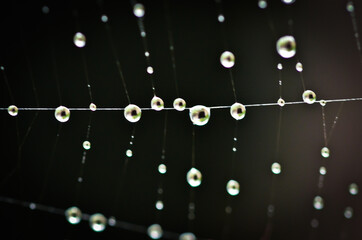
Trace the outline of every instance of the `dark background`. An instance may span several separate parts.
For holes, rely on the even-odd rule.
[[[57,145],[53,150],[59,123],[54,117],[54,111],[40,111],[23,145],[20,158],[17,153],[18,147],[34,117],[36,111],[20,111],[16,118],[9,116],[7,111],[1,111],[1,196],[32,202],[63,209],[73,206],[76,194],[81,194],[78,206],[84,213],[102,212],[106,217],[114,216],[119,220],[144,226],[159,222],[164,230],[179,233],[192,230],[198,237],[206,239],[262,239],[268,224],[270,239],[361,239],[362,208],[360,195],[352,196],[348,193],[348,185],[353,182],[361,183],[361,151],[362,116],[360,102],[349,102],[344,105],[329,145],[331,152],[330,159],[321,159],[320,150],[324,145],[320,104],[286,105],[283,109],[279,158],[275,159],[277,129],[279,112],[278,106],[248,108],[246,117],[238,123],[238,148],[234,169],[234,177],[240,184],[240,194],[232,198],[226,194],[225,186],[230,177],[234,124],[228,109],[213,110],[208,125],[196,128],[196,167],[203,173],[203,183],[195,189],[196,219],[188,228],[187,211],[190,188],[184,177],[191,165],[191,139],[192,125],[187,112],[169,111],[166,147],[166,160],[168,171],[163,179],[165,209],[158,215],[154,206],[159,182],[157,167],[160,162],[165,111],[143,111],[141,121],[137,124],[133,151],[121,189],[119,183],[122,175],[126,148],[134,125],[125,120],[121,111],[97,111],[93,114],[90,141],[93,147],[88,151],[81,190],[76,187],[90,111],[72,111],[70,120],[62,125]],[[234,104],[228,71],[219,64],[219,55],[226,50],[232,51],[237,58],[233,70],[238,101],[244,104],[276,102],[279,97],[277,63],[283,63],[283,98],[287,101],[300,101],[303,90],[299,73],[294,69],[298,58],[303,64],[306,87],[316,92],[318,99],[330,99],[362,97],[361,65],[350,16],[346,9],[346,1],[328,0],[298,0],[290,6],[276,0],[269,1],[267,10],[258,8],[257,1],[223,1],[223,9],[226,20],[224,36],[217,20],[218,5],[211,1],[169,1],[169,11],[175,47],[176,64],[180,93],[189,106],[200,104],[209,106]],[[101,14],[107,14],[117,54],[120,60],[132,103],[142,107],[149,107],[152,96],[151,84],[146,72],[146,61],[136,18],[128,1],[104,1],[103,5],[95,1],[14,1],[0,5],[0,63],[4,66],[14,100],[12,101],[3,75],[1,82],[1,107],[7,108],[11,103],[21,107],[37,107],[32,84],[33,79],[41,107],[88,107],[90,102],[87,90],[81,52],[85,54],[94,102],[99,107],[124,107],[128,104],[117,70],[104,23],[100,21]],[[93,232],[86,221],[74,226],[70,225],[63,216],[0,202],[0,230],[5,239],[29,239],[34,237],[42,239],[148,239],[146,234],[108,226],[102,234]],[[164,99],[166,107],[171,107],[176,95],[171,62],[163,1],[143,1],[147,11],[144,19],[157,95]],[[292,33],[297,40],[297,55],[290,59],[283,59],[276,53],[275,45],[277,38]],[[328,103],[325,109],[328,132],[341,103]],[[71,38],[79,30],[88,38],[85,49],[75,47]],[[271,189],[272,175],[269,165],[278,160],[282,165],[282,173],[275,177],[275,186]],[[321,211],[315,211],[312,204],[315,194],[321,194],[325,201],[325,208]],[[319,168],[322,164],[328,168],[322,191],[318,191]],[[268,220],[267,213],[271,191],[274,195],[275,215]],[[362,5],[357,0],[355,6],[358,25],[362,26]],[[353,219],[344,219],[343,212],[346,206],[354,207]],[[310,223],[313,218],[319,219],[319,228],[313,229]],[[40,197],[44,179],[48,179],[44,196]],[[61,103],[57,94],[56,74],[60,85]],[[225,212],[225,208],[229,203],[233,210],[229,216]],[[41,10],[45,4],[51,11],[46,16]],[[73,14],[75,9],[78,13],[79,25]],[[223,35],[228,43],[228,49],[224,48]],[[9,175],[17,165],[15,173]],[[120,198],[115,202],[118,191]]]

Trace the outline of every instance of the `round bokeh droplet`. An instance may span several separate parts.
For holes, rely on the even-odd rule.
[[[358,185],[355,183],[351,183],[349,186],[349,193],[352,195],[357,195],[359,190]]]
[[[60,122],[67,122],[69,120],[70,116],[70,110],[66,107],[62,106],[58,106],[60,107],[56,108],[55,113],[55,118]]]
[[[320,104],[321,106],[325,106],[327,102],[324,100],[320,100]]]
[[[78,208],[74,206],[69,208],[65,211],[65,216],[68,222],[72,224],[78,224],[81,220],[82,214],[79,208]]]
[[[133,8],[133,12],[135,16],[140,18],[144,16],[145,14],[145,8],[143,4],[139,3],[138,3],[136,4],[135,4]]]
[[[164,174],[167,172],[167,168],[165,164],[160,164],[158,167],[158,169],[159,173]]]
[[[156,209],[159,210],[163,210],[164,206],[163,202],[160,200],[158,200],[155,205]]]
[[[179,237],[179,240],[196,240],[196,237],[193,233],[189,232],[184,232],[186,233],[182,233]]]
[[[278,162],[274,162],[271,166],[271,171],[275,174],[280,174],[281,172],[281,166]]]
[[[324,208],[324,201],[322,197],[318,196],[316,196],[313,200],[313,205],[315,209],[320,210]]]
[[[296,69],[298,72],[302,72],[303,71],[303,67],[302,63],[298,62],[296,65]]]
[[[285,105],[285,100],[281,98],[279,98],[277,102],[278,105],[282,107]]]
[[[92,215],[91,215],[89,220],[90,226],[91,227],[93,231],[98,232],[104,231],[105,227],[106,229],[107,219],[104,217],[105,216],[99,213],[97,213]]]
[[[161,111],[164,107],[164,103],[162,99],[156,96],[154,96],[151,101],[151,108],[157,111]]]
[[[353,217],[353,211],[352,207],[346,207],[344,213],[345,218],[349,219]]]
[[[74,35],[73,40],[73,41],[75,45],[76,46],[80,48],[84,47],[86,44],[86,38],[84,34],[80,32],[78,32]]]
[[[181,98],[176,98],[178,99],[175,99],[173,103],[173,107],[178,111],[182,111],[185,110],[186,106],[186,104],[185,100]]]
[[[126,156],[128,157],[132,157],[133,155],[133,154],[132,150],[128,149],[127,151],[126,149]]]
[[[330,152],[329,148],[325,147],[324,146],[321,150],[321,154],[324,158],[328,158],[330,156]]]
[[[83,147],[85,150],[89,150],[91,147],[91,143],[88,141],[84,141],[83,143]]]
[[[284,36],[280,38],[279,38],[276,45],[276,48],[279,55],[284,58],[289,58],[293,57],[296,53],[296,44],[295,40],[293,36]]]
[[[259,0],[258,3],[258,7],[262,9],[265,9],[267,6],[267,1],[265,0]]]
[[[230,68],[234,66],[235,62],[235,57],[233,53],[229,51],[226,51],[222,53],[220,57],[220,61],[222,65],[226,68]]]
[[[97,108],[95,104],[93,103],[91,103],[89,107],[91,111],[96,111]]]
[[[138,122],[140,120],[141,116],[141,110],[138,106],[133,104],[130,104],[125,108],[124,113],[124,117],[130,122]]]
[[[229,180],[226,187],[227,192],[232,196],[234,196],[238,195],[240,190],[240,186],[238,182],[234,180]]]
[[[304,102],[308,104],[313,104],[316,100],[316,95],[313,91],[309,90],[305,90],[307,91],[304,91],[302,97]]]
[[[201,183],[202,179],[202,175],[200,171],[199,170],[195,168],[192,168],[188,171],[187,176],[187,181],[191,187],[198,187]]]
[[[208,123],[211,114],[210,112],[210,108],[201,105],[197,105],[191,108],[190,109],[189,115],[191,120],[195,125],[202,126]]]
[[[246,113],[246,109],[244,105],[240,103],[234,103],[230,108],[230,113],[233,118],[237,120],[240,120],[244,118]]]
[[[319,170],[319,173],[322,175],[326,175],[327,171],[327,169],[323,166],[321,166]]]
[[[14,105],[12,105],[8,107],[8,111],[9,115],[13,116],[17,116],[18,114],[18,108]]]
[[[163,233],[163,231],[160,225],[158,224],[152,224],[152,225],[148,227],[147,232],[149,237],[153,239],[160,239],[162,237]]]

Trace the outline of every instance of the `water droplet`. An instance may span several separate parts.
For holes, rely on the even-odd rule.
[[[232,149],[235,153],[237,150],[234,146]]]
[[[279,98],[277,102],[279,106],[283,107],[285,104],[285,100],[281,98]]]
[[[78,224],[81,220],[82,214],[79,208],[78,208],[74,206],[69,208],[65,211],[65,216],[68,222],[72,224]]]
[[[162,99],[156,96],[154,96],[151,101],[151,108],[157,111],[161,111],[164,107],[164,103]]]
[[[91,147],[91,143],[88,141],[84,141],[83,143],[83,147],[85,150],[89,150]]]
[[[146,51],[145,54],[146,57],[149,57],[150,55],[148,51]]]
[[[271,171],[275,174],[280,174],[281,172],[281,166],[278,162],[274,162],[271,166]]]
[[[296,69],[298,72],[302,72],[303,71],[303,67],[302,63],[298,62],[296,65]]]
[[[191,187],[198,187],[201,183],[202,179],[202,175],[200,171],[195,168],[192,168],[188,171],[187,176],[187,181]]]
[[[101,16],[101,21],[104,23],[108,22],[108,16],[104,14]]]
[[[70,110],[66,107],[62,106],[58,106],[60,107],[56,108],[55,113],[55,118],[60,122],[67,122],[69,120],[70,116]]]
[[[167,168],[165,164],[160,164],[158,167],[158,169],[159,173],[164,174],[167,172]]]
[[[277,68],[280,70],[284,69],[283,68],[282,64],[280,63],[278,63]]]
[[[270,206],[269,204],[267,210],[267,214],[270,218],[271,217],[274,215],[275,208],[274,205],[270,204]]]
[[[312,219],[311,222],[311,227],[313,228],[317,228],[319,225],[319,221],[316,219]]]
[[[284,36],[280,38],[279,38],[278,42],[277,40],[276,48],[279,55],[284,58],[289,58],[293,57],[296,53],[296,44],[295,40],[293,36]]]
[[[115,217],[112,216],[108,218],[108,225],[113,226],[114,226],[116,225],[116,221]]]
[[[320,104],[321,106],[325,106],[327,102],[324,100],[320,100]]]
[[[239,194],[239,192],[240,186],[238,182],[234,180],[229,180],[231,181],[228,181],[226,188],[227,192],[232,196],[235,196]]]
[[[43,6],[42,9],[43,14],[48,14],[50,10],[48,6]]]
[[[296,1],[294,0],[282,0],[283,3],[288,4],[292,4]]]
[[[225,209],[225,211],[227,214],[231,214],[232,212],[232,207],[230,206],[226,206]]]
[[[31,210],[35,210],[36,208],[36,204],[35,203],[31,203],[30,202],[29,207]]]
[[[78,177],[78,179],[77,179],[79,183],[83,182],[83,178],[82,177]]]
[[[218,21],[220,22],[224,22],[225,20],[225,19],[224,15],[220,14],[219,16],[218,14]]]
[[[315,209],[320,210],[324,208],[324,201],[322,197],[318,196],[316,196],[313,201],[313,205]]]
[[[127,151],[126,149],[126,156],[128,157],[132,157],[133,155],[133,154],[132,150],[128,149]]]
[[[353,211],[352,207],[346,207],[345,212],[344,210],[344,214],[345,218],[349,219],[353,217]]]
[[[349,186],[349,193],[352,195],[357,195],[359,190],[358,185],[355,183],[351,183]]]
[[[13,116],[17,116],[18,114],[18,108],[14,105],[12,105],[8,107],[8,111],[9,115]]]
[[[326,175],[327,171],[325,167],[323,165],[321,168],[320,166],[319,173],[322,175]]]
[[[179,240],[196,240],[196,237],[193,233],[189,232],[184,232],[186,233],[182,233],[179,237]]]
[[[84,47],[86,44],[86,38],[84,34],[80,32],[77,32],[74,36],[73,41],[75,45],[76,46],[80,48]]]
[[[220,57],[220,61],[222,65],[226,68],[230,68],[234,66],[235,62],[235,57],[233,53],[229,51],[226,51],[222,53]]]
[[[91,103],[89,107],[91,111],[96,111],[97,107],[94,103]]]
[[[124,113],[124,117],[130,122],[138,122],[140,120],[141,116],[141,110],[138,106],[133,104],[130,104],[125,108]]]
[[[197,105],[191,108],[190,107],[189,114],[190,118],[193,123],[194,124],[200,126],[207,124],[210,118],[211,112],[210,113],[210,108],[200,105]]]
[[[237,102],[233,104],[230,108],[230,113],[233,118],[237,120],[240,120],[244,118],[246,113],[246,109],[244,105],[240,103],[237,103]]]
[[[90,224],[90,228],[91,227],[93,231],[98,232],[104,231],[104,230],[106,227],[107,219],[104,217],[105,216],[99,213],[97,213],[92,215],[91,215],[89,220]]]
[[[139,3],[138,3],[136,4],[135,4],[133,8],[133,12],[135,16],[140,18],[144,16],[145,14],[145,8],[143,4]]]
[[[234,137],[233,140],[236,141],[237,141],[237,138]]]
[[[323,147],[321,150],[321,154],[324,158],[328,158],[330,154],[330,150],[326,147]]]
[[[163,210],[164,206],[163,202],[160,200],[158,200],[155,205],[156,209],[159,210]]]
[[[264,9],[267,7],[267,1],[265,0],[259,0],[258,3],[259,8]]]
[[[162,237],[163,233],[163,231],[160,225],[158,224],[154,224],[150,226],[149,226],[147,230],[147,232],[150,238],[155,239],[160,239]]]
[[[141,37],[146,37],[146,32],[145,31],[141,31]]]
[[[316,100],[316,95],[313,91],[309,90],[305,90],[307,91],[304,91],[302,97],[304,102],[308,104],[313,104]]]
[[[352,1],[349,1],[346,6],[347,11],[350,12],[354,12],[354,6]]]
[[[181,98],[176,98],[178,99],[175,99],[173,103],[173,107],[178,111],[182,111],[185,110],[186,106],[186,104],[185,100]]]
[[[149,74],[153,74],[154,70],[153,71],[153,67],[149,66],[148,68],[147,66],[147,73]]]

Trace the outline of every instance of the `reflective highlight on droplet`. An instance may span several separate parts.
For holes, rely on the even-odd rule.
[[[147,230],[147,232],[150,238],[155,239],[160,239],[162,237],[163,233],[163,231],[160,225],[158,224],[154,224],[150,226],[149,226]]]
[[[277,66],[278,70],[282,70],[283,68],[282,64],[280,63],[279,62]]]
[[[296,65],[296,69],[298,72],[302,72],[303,71],[303,67],[302,63],[298,62]]]
[[[327,102],[324,100],[320,100],[320,104],[321,106],[325,106]]]
[[[202,175],[200,171],[199,170],[195,168],[192,168],[188,171],[187,176],[187,181],[191,187],[198,187],[201,183],[202,179]]]
[[[196,237],[193,233],[189,232],[184,232],[186,233],[182,233],[179,237],[179,240],[196,240]]]
[[[224,22],[225,20],[225,19],[224,15],[220,14],[219,16],[218,14],[218,21],[220,22]]]
[[[359,191],[358,185],[355,183],[351,183],[349,186],[349,193],[352,195],[357,195]]]
[[[156,209],[159,210],[163,210],[164,206],[163,202],[160,200],[158,200],[155,205]]]
[[[265,9],[267,6],[267,1],[265,0],[259,0],[258,3],[258,7],[262,9]]]
[[[344,213],[345,218],[349,219],[353,217],[353,211],[352,207],[346,207]]]
[[[73,40],[73,41],[75,45],[76,46],[80,48],[84,47],[86,44],[86,38],[84,34],[80,32],[78,32],[74,35]]]
[[[230,68],[234,66],[235,62],[235,57],[233,53],[229,51],[226,51],[222,53],[220,57],[220,61],[222,65],[226,68]]]
[[[328,158],[330,154],[330,152],[329,148],[325,147],[324,146],[321,150],[321,154],[324,158]]]
[[[159,173],[164,174],[167,172],[167,168],[165,164],[160,164],[158,167],[158,169]]]
[[[84,141],[83,143],[83,147],[85,150],[89,150],[91,147],[91,143],[88,141]]]
[[[200,105],[197,105],[191,108],[190,109],[189,115],[191,120],[195,125],[202,126],[208,123],[211,114],[210,109],[210,108]]]
[[[234,180],[229,180],[226,186],[226,189],[228,193],[232,196],[234,196],[238,195],[240,190],[240,186],[238,182]]]
[[[145,8],[143,4],[139,3],[138,3],[136,4],[135,4],[133,8],[133,12],[135,16],[140,18],[144,16],[145,14]]]
[[[60,107],[56,108],[55,113],[55,118],[60,122],[67,122],[69,120],[70,116],[70,110],[66,107],[62,106],[58,106]]]
[[[274,162],[271,166],[271,171],[275,174],[280,174],[281,172],[281,166],[278,162]]]
[[[104,23],[108,22],[108,16],[104,14],[101,16],[101,21]]]
[[[149,66],[148,68],[147,66],[147,73],[149,74],[153,74],[154,70],[153,71],[153,67]]]
[[[97,107],[94,103],[91,103],[89,107],[91,111],[96,111]]]
[[[230,113],[233,118],[237,120],[240,120],[244,118],[246,113],[246,109],[244,105],[240,103],[237,103],[237,102],[233,104],[230,108]]]
[[[279,38],[278,42],[277,40],[276,48],[279,55],[284,58],[289,58],[293,57],[296,53],[296,44],[295,40],[293,36],[284,36],[280,38]]]
[[[307,91],[304,91],[302,97],[304,102],[308,104],[313,104],[316,100],[316,95],[313,91],[309,90],[305,90]]]
[[[178,111],[182,111],[185,110],[186,106],[186,104],[185,100],[181,98],[176,98],[178,99],[175,99],[173,103],[173,107]]]
[[[281,98],[279,98],[277,102],[278,105],[282,107],[285,105],[285,100]]]
[[[93,231],[98,232],[104,231],[105,227],[106,229],[107,219],[104,217],[105,216],[99,213],[97,213],[92,215],[91,215],[89,220],[90,226],[91,227]]]
[[[164,103],[162,99],[156,96],[154,96],[151,101],[151,108],[157,111],[161,111],[164,107]]]
[[[18,114],[18,108],[14,105],[12,105],[8,107],[8,111],[9,115],[13,116],[17,116]]]
[[[354,12],[354,6],[352,1],[348,1],[346,7],[347,11],[351,13]]]
[[[315,209],[320,210],[324,208],[324,201],[322,197],[318,196],[316,196],[313,200],[313,205]]]
[[[287,4],[291,4],[295,2],[295,0],[282,0],[283,3]]]
[[[321,168],[320,166],[319,173],[322,175],[326,175],[327,171],[327,170],[323,165]]]
[[[133,104],[130,104],[125,108],[124,113],[124,117],[130,122],[138,122],[140,120],[141,116],[141,110],[138,106]]]
[[[108,225],[113,226],[115,226],[117,221],[116,222],[116,218],[112,216],[108,218]]]
[[[79,208],[78,208],[74,206],[69,208],[65,211],[65,216],[68,222],[72,224],[78,224],[81,220],[82,214]]]
[[[126,149],[126,156],[128,157],[132,157],[133,155],[133,154],[132,150],[128,149],[127,151]]]

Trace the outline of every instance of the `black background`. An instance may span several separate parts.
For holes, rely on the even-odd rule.
[[[106,217],[114,216],[119,220],[141,225],[146,227],[158,221],[165,230],[178,233],[192,230],[198,237],[212,239],[261,239],[269,228],[270,239],[361,239],[362,206],[360,196],[350,196],[348,186],[351,182],[361,183],[361,102],[349,102],[344,105],[329,145],[332,156],[323,160],[319,150],[324,146],[320,104],[286,105],[283,110],[279,159],[275,159],[277,129],[279,112],[279,106],[247,108],[246,118],[238,122],[238,141],[234,177],[240,184],[240,195],[230,198],[224,188],[230,178],[234,123],[227,109],[213,110],[208,125],[196,128],[196,167],[203,173],[203,183],[195,190],[196,218],[192,226],[188,229],[187,210],[190,188],[184,177],[191,165],[191,139],[192,125],[187,112],[169,111],[166,147],[166,160],[168,171],[163,179],[165,208],[160,215],[154,207],[159,179],[157,167],[160,162],[165,111],[143,111],[141,119],[136,128],[133,155],[128,165],[123,188],[119,187],[128,142],[134,125],[125,120],[121,111],[97,111],[93,114],[90,140],[92,147],[88,153],[78,207],[86,213],[102,212]],[[180,94],[190,106],[199,104],[210,106],[234,104],[228,70],[220,66],[219,57],[224,50],[232,51],[237,58],[233,71],[238,101],[244,104],[276,102],[279,97],[277,63],[282,62],[283,98],[287,101],[300,101],[303,90],[299,74],[294,67],[299,59],[303,64],[306,87],[316,92],[318,99],[336,99],[362,96],[361,65],[350,16],[346,9],[346,1],[328,0],[298,0],[290,6],[276,0],[269,1],[267,10],[258,8],[257,1],[223,1],[225,36],[217,19],[218,5],[211,1],[169,1],[169,8]],[[0,62],[4,68],[14,100],[12,101],[3,75],[1,83],[1,107],[7,108],[11,103],[21,107],[37,107],[32,84],[33,79],[41,107],[88,107],[90,102],[83,65],[81,50],[85,54],[94,102],[98,107],[125,107],[128,103],[119,77],[104,23],[100,21],[101,14],[107,14],[116,51],[119,58],[132,103],[148,108],[152,97],[151,83],[147,75],[143,46],[131,4],[127,1],[105,1],[103,5],[95,1],[30,1],[12,2],[0,6],[1,31]],[[59,124],[55,119],[53,111],[40,111],[23,145],[20,159],[17,153],[18,142],[23,139],[36,111],[20,111],[16,118],[9,116],[7,111],[1,111],[1,196],[65,209],[73,205],[77,191],[76,186],[90,111],[72,111],[70,120],[62,125],[57,145],[52,158],[53,148]],[[28,239],[32,237],[47,239],[148,239],[147,234],[109,227],[102,233],[93,232],[86,221],[72,227],[63,216],[4,203],[0,203],[1,234],[7,239]],[[166,107],[170,107],[177,96],[174,84],[163,1],[145,1],[146,13],[144,20],[157,95],[164,99]],[[275,50],[276,39],[291,33],[297,40],[297,55],[290,59],[282,59]],[[328,103],[325,109],[328,132],[341,103]],[[87,46],[82,49],[75,47],[72,40],[78,30],[87,36]],[[275,177],[275,187],[271,188],[272,174],[269,166],[275,161],[282,163],[282,173]],[[312,204],[315,194],[321,194],[326,202],[323,211],[315,211]],[[319,192],[317,185],[320,165],[328,167],[323,189]],[[275,216],[268,220],[267,212],[271,191],[274,195]],[[346,205],[354,208],[354,217],[348,220],[342,215]],[[361,25],[362,7],[357,0],[355,6],[358,25]],[[39,197],[47,174],[49,175],[44,196]],[[313,218],[319,219],[319,228],[313,229],[310,223]],[[228,203],[233,208],[232,214],[227,216],[224,209]],[[50,14],[43,14],[41,10],[44,5],[49,6]],[[57,92],[56,77],[60,84],[61,103]],[[121,195],[115,204],[117,191]],[[225,49],[223,36],[229,46]],[[74,16],[74,9],[78,14],[78,21]],[[17,165],[16,172],[8,177]]]

